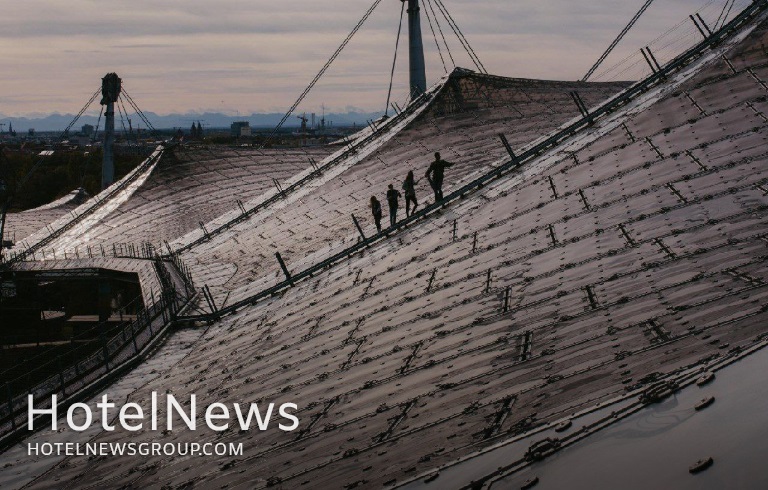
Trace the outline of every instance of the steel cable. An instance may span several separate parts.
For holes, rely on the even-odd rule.
[[[388,115],[388,111],[390,103],[393,84],[394,75],[395,71],[400,38],[402,29],[402,23],[404,15],[405,7],[405,2],[402,2],[401,12],[398,30],[397,35],[393,61],[392,66],[387,99],[385,106],[385,115]]]

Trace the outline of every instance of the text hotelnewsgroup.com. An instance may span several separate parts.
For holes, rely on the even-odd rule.
[[[94,443],[27,443],[27,456],[243,456],[243,443],[160,443],[156,442]]]

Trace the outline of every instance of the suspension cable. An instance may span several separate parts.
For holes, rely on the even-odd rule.
[[[619,34],[581,80],[581,81],[586,82],[593,74],[635,24],[641,16],[650,6],[654,0],[647,0],[644,4],[625,27],[622,30]]]
[[[123,111],[120,106],[119,100],[118,98],[118,103],[114,105],[116,105],[118,109],[118,112],[120,116],[120,120],[123,130],[124,137],[126,135],[127,131],[125,125],[124,116],[123,115]],[[127,114],[126,112],[125,117],[126,118],[127,118]]]
[[[385,116],[388,115],[388,110],[390,103],[393,84],[394,75],[395,71],[400,39],[405,8],[405,2],[402,2],[401,14],[399,24],[396,41],[394,56],[391,73],[388,92],[387,99],[385,106]]]
[[[447,51],[453,67],[455,68],[456,64],[451,52],[440,23],[438,17],[435,12],[431,0],[426,0],[433,17],[438,27],[438,30],[441,36]]]
[[[731,0],[725,0],[725,2],[713,26],[716,30],[727,8],[730,1]]]
[[[475,64],[476,67],[483,73],[488,73],[480,58],[469,43],[469,41],[462,31],[457,22],[455,21],[442,0],[435,0],[440,8],[441,6],[445,14],[446,18],[456,34],[459,40],[469,56]]]
[[[148,119],[138,107],[128,93],[126,92],[124,86],[121,93],[121,97],[124,95],[129,104],[140,118],[145,124],[150,131],[155,132],[154,128],[151,124]]]
[[[731,2],[730,6],[725,14],[722,19],[722,23],[719,28],[722,28],[725,24],[730,13],[735,3],[735,0],[731,0]],[[718,28],[716,23],[715,27]],[[726,4],[727,6],[727,1]]]
[[[54,152],[63,141],[68,134],[70,130],[95,100],[101,93],[101,87],[100,87],[72,120],[60,135],[58,140],[54,143],[53,150]],[[46,157],[41,157],[25,176],[22,179],[16,187],[16,191],[23,187],[43,162]]]
[[[444,9],[444,6],[440,2],[440,0],[434,0],[437,7],[440,12],[459,41],[461,45],[465,50],[478,71],[482,71],[478,63],[472,56],[470,52],[464,43],[459,33],[454,25],[450,20],[447,14]]]
[[[652,46],[690,21],[687,19],[683,19],[646,44]],[[631,53],[625,58],[599,73],[596,78],[601,79],[620,67],[630,60],[632,58],[637,56],[637,52]],[[714,0],[708,0],[706,4],[699,8],[695,13],[701,13],[716,1]],[[611,79],[614,80],[632,67],[628,67],[617,74]]]
[[[136,112],[145,124],[155,136],[159,136],[158,132],[151,123],[146,116],[141,110],[130,95],[126,90],[124,84],[122,88],[121,94],[124,94],[130,105]]]
[[[94,129],[94,131],[91,139],[91,143],[94,143],[96,140],[98,132],[98,127],[99,129],[101,119],[103,115],[104,110],[104,106],[101,106],[101,109],[98,117],[96,126]]]
[[[430,29],[432,33],[440,59],[442,63],[445,73],[447,73],[447,67],[438,41],[428,9],[424,9],[425,15],[428,21]]]
[[[125,107],[123,98],[119,96],[118,101],[122,106],[123,113],[125,114],[125,118],[129,121],[129,129],[132,133],[132,127],[130,123],[130,119],[128,119],[128,112]],[[132,136],[129,133],[128,137]]]
[[[434,0],[443,13],[454,32],[456,34],[465,50],[472,60],[475,65],[481,73],[488,73],[483,64],[480,60],[476,53],[469,43],[467,39],[453,18],[442,0]]]
[[[296,109],[335,60],[341,52],[347,45],[380,3],[382,0],[375,0],[370,8],[366,12],[361,19],[317,74],[282,118],[275,128],[271,132],[260,146],[262,149],[269,140],[273,138]]]

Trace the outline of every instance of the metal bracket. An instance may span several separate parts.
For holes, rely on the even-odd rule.
[[[648,63],[654,74],[658,73],[662,71],[662,67],[658,62],[648,46],[641,49],[641,53],[642,53],[647,63]]]
[[[279,252],[276,252],[275,254],[281,268],[287,279],[292,288],[295,285],[293,281],[292,277],[288,270],[286,265]]]
[[[689,17],[693,22],[696,27],[704,38],[706,40],[713,34],[711,30],[704,21],[700,14],[696,12],[695,16],[690,14]]]
[[[354,214],[352,214],[352,219],[362,239],[364,243],[367,239],[364,234],[363,230]],[[367,243],[366,246],[368,246]]]
[[[568,92],[569,93],[577,106],[583,117],[587,120],[589,124],[593,124],[594,121],[585,104],[579,94],[575,91]]]
[[[499,133],[498,135],[501,141],[509,155],[512,159],[515,162],[518,158],[515,154],[511,146],[506,137],[503,133]]]

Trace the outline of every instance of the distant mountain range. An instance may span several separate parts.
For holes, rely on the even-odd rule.
[[[195,113],[160,115],[150,112],[144,112],[146,116],[152,125],[157,129],[179,128],[188,129],[194,121],[200,121],[204,128],[227,128],[235,121],[248,121],[252,128],[274,128],[282,118],[284,114],[274,113],[268,113],[234,116],[227,115],[222,113]],[[0,124],[6,124],[2,128],[3,133],[8,130],[8,123],[12,124],[14,130],[20,133],[32,128],[38,131],[62,131],[75,118],[74,114],[54,114],[37,117],[11,117],[0,114]],[[331,125],[335,127],[367,124],[367,120],[372,120],[382,116],[382,112],[365,113],[361,112],[349,112],[347,113],[330,113],[325,115],[327,125]],[[75,132],[79,131],[82,125],[87,124],[96,125],[99,116],[83,115],[73,128]],[[292,115],[285,123],[284,127],[300,127],[300,121],[297,115]],[[135,114],[130,117],[134,128],[146,128],[145,124]],[[122,130],[120,119],[116,117],[116,130]],[[316,114],[316,121],[319,125],[320,114]],[[103,128],[104,120],[100,121],[100,129]]]

